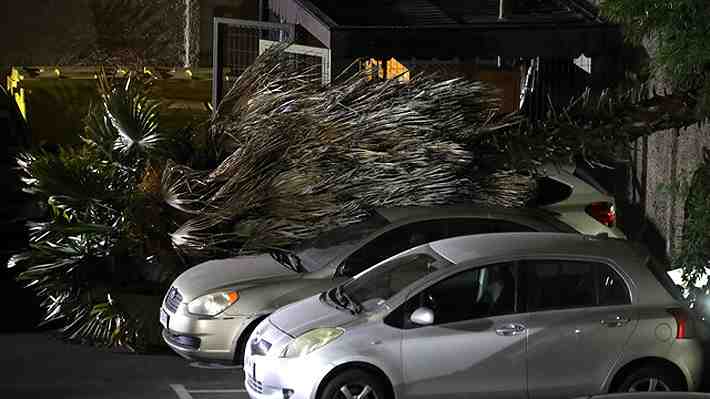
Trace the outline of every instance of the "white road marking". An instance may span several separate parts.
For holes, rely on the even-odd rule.
[[[201,389],[199,390],[190,390],[187,392],[192,393],[241,393],[248,392],[244,389]]]
[[[179,399],[193,399],[189,392],[187,390],[184,386],[185,385],[175,384],[170,384],[170,386],[176,394],[177,395]]]

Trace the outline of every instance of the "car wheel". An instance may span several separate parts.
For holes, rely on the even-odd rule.
[[[351,369],[338,374],[329,381],[323,390],[321,396],[317,399],[386,399],[384,384],[377,376],[363,370],[357,369]]]
[[[238,345],[235,349],[233,363],[237,365],[242,365],[244,360],[246,346],[249,338],[259,323],[265,319],[269,315],[266,315],[255,320],[250,324],[242,332],[238,341]]]
[[[616,392],[657,392],[680,391],[685,390],[685,384],[680,380],[676,374],[665,368],[654,366],[647,366],[639,369],[627,376],[619,386]]]

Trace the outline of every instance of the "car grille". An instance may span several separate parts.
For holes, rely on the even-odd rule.
[[[198,349],[201,343],[201,339],[197,337],[188,336],[184,335],[180,335],[174,334],[164,329],[164,337],[171,343],[185,348],[192,349]]]
[[[254,379],[250,376],[248,376],[247,379],[247,384],[255,391],[259,393],[263,393],[263,384],[260,382]]]
[[[175,287],[172,287],[168,292],[165,299],[165,305],[170,311],[175,312],[182,301],[183,297]]]

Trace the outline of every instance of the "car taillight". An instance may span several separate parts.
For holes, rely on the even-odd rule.
[[[692,338],[692,322],[689,318],[689,313],[687,310],[680,308],[675,308],[673,309],[668,309],[668,313],[670,313],[674,318],[676,322],[677,326],[677,330],[676,339]]]
[[[588,214],[596,220],[608,227],[613,227],[615,223],[616,219],[615,207],[612,203],[608,202],[595,202],[587,206],[585,210],[587,214]]]

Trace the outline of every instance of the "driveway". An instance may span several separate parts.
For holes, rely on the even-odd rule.
[[[3,349],[0,359],[0,398],[10,399],[50,398],[55,399],[96,399],[101,398],[120,399],[249,399],[243,388],[244,375],[240,367],[222,368],[189,362],[167,351],[163,354],[143,356],[64,343],[45,333],[30,334],[0,334],[0,345]]]

